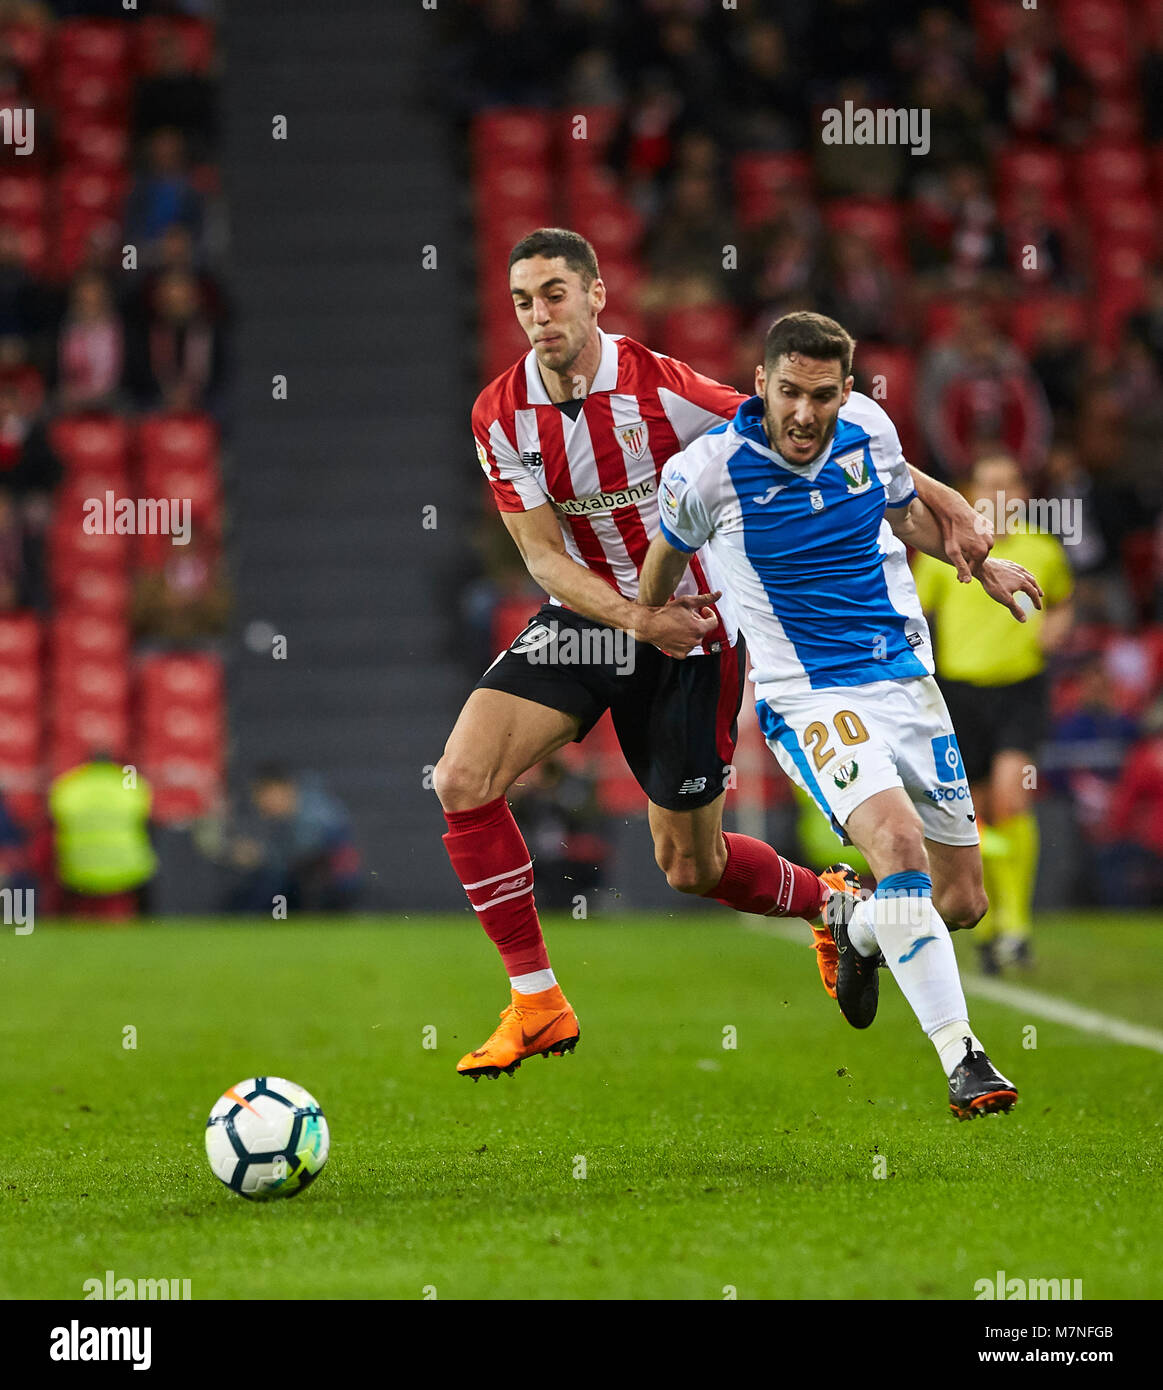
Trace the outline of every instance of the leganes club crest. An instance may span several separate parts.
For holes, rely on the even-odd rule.
[[[865,492],[871,485],[871,479],[868,468],[868,462],[864,446],[836,457],[835,461],[844,472],[848,480],[848,490],[850,494],[855,495]]]

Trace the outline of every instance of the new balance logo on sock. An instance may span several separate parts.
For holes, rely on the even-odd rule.
[[[527,876],[523,874],[518,877],[500,883],[489,895],[490,899],[496,897],[502,893],[515,890],[524,886],[527,881]]]
[[[678,795],[694,793],[700,793],[705,790],[707,781],[706,777],[686,779],[679,789]]]

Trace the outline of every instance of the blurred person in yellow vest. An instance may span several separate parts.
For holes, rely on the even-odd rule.
[[[991,909],[975,931],[982,971],[994,974],[1006,963],[1031,964],[1031,914],[1039,851],[1039,832],[1032,802],[1037,783],[1035,757],[1045,735],[1049,716],[1047,660],[1071,628],[1073,579],[1066,551],[1053,529],[1069,537],[1074,518],[1038,514],[1018,463],[1006,454],[982,457],[973,469],[968,500],[995,524],[994,556],[1024,565],[1044,587],[1044,611],[1029,610],[1025,625],[1018,625],[977,586],[959,584],[954,570],[920,554],[913,570],[921,603],[934,626],[936,673],[953,721],[982,831],[983,864]]]
[[[132,915],[140,908],[143,890],[157,870],[157,859],[148,833],[152,790],[136,769],[120,766],[103,751],[54,779],[49,792],[49,807],[54,829],[56,880],[64,891],[64,910],[78,915],[111,917]]]

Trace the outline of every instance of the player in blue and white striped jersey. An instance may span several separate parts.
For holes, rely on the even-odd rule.
[[[640,582],[645,603],[662,603],[675,591],[692,552],[707,544],[750,654],[761,729],[785,772],[812,795],[839,835],[862,850],[878,880],[876,893],[833,929],[841,954],[837,997],[850,1023],[866,1028],[876,1012],[879,964],[887,964],[936,1049],[949,1079],[950,1104],[959,1117],[1012,1108],[1018,1091],[993,1068],[970,1026],[948,927],[973,927],[987,909],[975,816],[952,725],[935,680],[929,634],[907,562],[906,544],[945,560],[938,521],[916,495],[895,428],[880,404],[852,390],[852,339],[839,324],[818,314],[796,312],[772,325],[756,375],[756,395],[742,404],[735,417],[669,459],[660,478],[661,531],[649,551]],[[1040,607],[1041,590],[1027,570],[988,558],[974,572],[989,593],[1025,622],[1019,594]]]

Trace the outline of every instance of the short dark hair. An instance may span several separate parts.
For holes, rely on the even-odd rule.
[[[539,256],[551,259],[559,257],[564,259],[568,268],[578,272],[586,288],[599,277],[599,268],[595,250],[590,242],[578,233],[562,228],[540,228],[528,234],[515,245],[509,256],[508,269],[520,260]]]
[[[766,336],[764,348],[764,366],[769,371],[782,356],[792,354],[823,360],[838,360],[842,367],[842,374],[845,379],[851,375],[852,361],[856,343],[850,334],[834,319],[811,311],[798,311],[784,315],[773,323]]]

